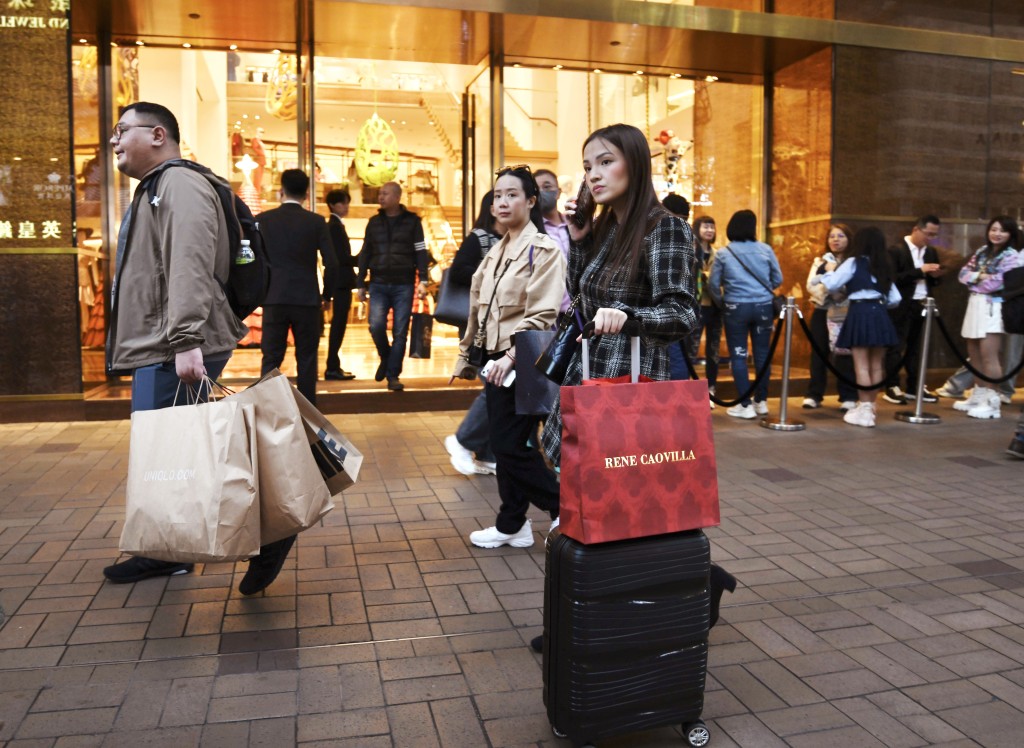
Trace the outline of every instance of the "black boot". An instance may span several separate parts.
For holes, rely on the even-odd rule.
[[[260,554],[249,561],[249,568],[239,586],[239,591],[244,595],[253,595],[269,586],[277,577],[290,550],[298,536],[294,535],[261,547]]]
[[[735,591],[737,584],[736,578],[717,565],[711,564],[709,579],[710,603],[710,627],[714,627],[719,618],[719,611],[721,599],[724,590],[728,589],[731,593]]]

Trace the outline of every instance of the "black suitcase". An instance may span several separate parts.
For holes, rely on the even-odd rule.
[[[704,746],[710,739],[701,717],[707,665],[710,604],[709,588],[710,544],[701,530],[593,545],[582,544],[556,531],[549,536],[546,552],[543,665],[544,701],[555,736],[568,738],[577,746],[616,735],[679,723],[690,746]]]

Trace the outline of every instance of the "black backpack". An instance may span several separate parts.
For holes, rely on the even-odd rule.
[[[213,187],[219,198],[225,215],[231,251],[229,275],[226,281],[217,279],[224,290],[231,309],[239,319],[243,320],[264,303],[269,288],[271,267],[267,255],[264,241],[258,223],[249,208],[230,188],[228,184],[207,167],[188,159],[174,159],[164,163],[149,182],[147,187],[150,194],[155,192],[160,173],[167,168],[175,166],[186,167],[204,176]],[[247,264],[237,264],[236,260],[241,249],[243,239],[248,239],[255,259]]]
[[[1024,333],[1024,267],[1018,267],[1005,272],[1003,276],[1004,282],[1004,288],[1001,294],[1003,299],[1002,308],[1003,327],[1006,333],[1017,334]]]

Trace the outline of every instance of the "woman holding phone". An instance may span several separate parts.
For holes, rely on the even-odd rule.
[[[499,169],[493,191],[494,215],[507,231],[501,240],[489,250],[471,280],[469,320],[453,375],[471,380],[483,372],[492,450],[495,456],[497,481],[501,506],[494,526],[470,533],[470,541],[478,547],[495,548],[506,545],[525,549],[535,542],[527,512],[531,502],[557,520],[559,504],[559,485],[553,472],[548,468],[536,446],[530,446],[530,437],[535,434],[540,418],[515,412],[515,334],[529,330],[549,330],[554,325],[565,291],[565,260],[555,241],[541,231],[543,226],[538,200],[539,188],[528,166],[522,165]]]

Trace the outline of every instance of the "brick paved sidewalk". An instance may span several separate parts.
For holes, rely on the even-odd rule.
[[[468,546],[467,532],[493,522],[497,499],[493,477],[464,478],[450,467],[442,442],[461,415],[447,412],[333,417],[367,455],[361,480],[321,527],[304,534],[281,576],[264,597],[242,598],[236,588],[245,565],[208,564],[192,575],[119,586],[104,584],[100,570],[116,557],[126,470],[128,422],[0,425],[0,697],[0,740],[11,746],[399,746],[567,746],[552,737],[542,706],[540,658],[525,646],[541,625],[543,548],[486,550]],[[714,746],[1020,746],[1024,729],[1024,509],[1020,495],[1024,464],[1003,456],[1013,420],[974,422],[940,403],[941,426],[913,426],[892,421],[893,406],[882,406],[876,430],[845,426],[834,409],[794,412],[809,423],[802,433],[774,433],[714,412],[724,523],[710,532],[715,560],[740,577],[741,587],[724,601],[722,620],[713,632],[705,710]],[[679,730],[666,728],[601,743],[601,748],[682,746]],[[538,541],[549,525],[534,511]]]

